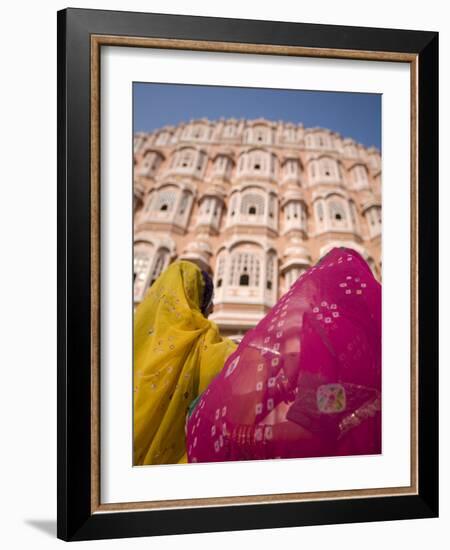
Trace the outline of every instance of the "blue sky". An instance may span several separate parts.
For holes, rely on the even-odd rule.
[[[344,92],[326,92],[229,87],[142,83],[133,83],[134,109],[134,132],[151,131],[166,125],[174,125],[194,119],[206,117],[211,120],[222,118],[244,118],[253,119],[262,117],[270,120],[303,123],[305,127],[324,127],[340,133],[345,137],[350,137],[366,146],[375,146],[381,150],[381,95]]]

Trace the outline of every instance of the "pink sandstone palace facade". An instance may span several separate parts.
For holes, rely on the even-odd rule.
[[[335,246],[348,246],[360,252],[368,262],[377,278],[381,280],[381,158],[378,149],[365,147],[332,131],[277,121],[223,119],[216,121],[202,119],[172,127],[164,127],[151,133],[139,133],[134,136],[134,303],[142,301],[147,289],[168,264],[176,259],[186,259],[194,262],[212,274],[215,283],[213,320],[218,324],[223,334],[237,337],[256,324],[298,277],[305,270]]]

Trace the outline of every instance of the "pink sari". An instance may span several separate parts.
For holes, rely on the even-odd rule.
[[[352,249],[335,248],[316,265],[303,274],[254,329],[248,332],[234,353],[229,356],[223,368],[200,397],[186,423],[187,456],[189,462],[202,462],[372,454],[381,453],[381,286],[362,257]]]

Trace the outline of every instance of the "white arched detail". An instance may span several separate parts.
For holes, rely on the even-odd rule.
[[[222,249],[217,255],[214,278],[215,282],[215,304],[227,303],[260,304],[266,301],[266,288],[267,282],[266,278],[267,268],[266,255],[259,243],[243,242]],[[276,297],[277,282],[273,279],[269,294]]]
[[[315,222],[316,232],[319,233],[325,231],[327,226],[327,223],[325,215],[325,203],[324,199],[320,198],[321,199],[316,200],[314,204]]]
[[[168,246],[161,244],[156,246],[150,241],[135,242],[134,251],[133,271],[134,299],[135,302],[140,302],[144,297],[147,290],[159,276],[168,265],[171,257],[171,252]]]
[[[216,156],[213,165],[212,176],[221,178],[229,180],[232,174],[233,162],[229,157],[225,155],[220,154]]]
[[[265,206],[265,197],[258,193],[251,192],[247,192],[243,194],[241,201],[241,206],[240,211],[243,216],[253,216],[260,217],[264,216]]]
[[[250,225],[267,226],[276,231],[277,229],[278,207],[278,202],[276,196],[258,188],[250,187],[242,191],[237,191],[231,196],[227,222],[228,227],[235,225]]]
[[[229,286],[240,287],[254,287],[258,288],[260,286],[261,268],[261,260],[260,256],[252,252],[240,252],[239,250],[232,253],[231,258],[228,282]]]
[[[182,139],[186,141],[209,141],[211,137],[212,132],[212,128],[207,123],[203,122],[194,122],[187,125],[184,129],[182,135]]]
[[[154,245],[151,243],[139,243],[134,246],[133,271],[133,287],[134,301],[138,302],[142,300],[148,287],[149,276],[154,253]]]
[[[352,220],[355,210],[352,215],[351,207],[348,200],[340,195],[333,193],[325,197],[317,199],[314,206],[316,223],[316,231],[319,233],[329,231],[342,231],[347,232],[356,230]]]
[[[277,168],[277,160],[274,154],[261,149],[255,149],[244,153],[239,157],[237,173],[238,177],[252,177],[273,178],[276,176]]]
[[[164,131],[159,132],[156,137],[154,143],[158,146],[164,146],[168,144],[171,139],[172,135],[169,131],[162,130]]]
[[[197,226],[203,225],[208,226],[217,231],[219,229],[223,206],[223,202],[220,198],[216,196],[208,195],[201,199],[200,207],[197,219]]]
[[[343,145],[343,153],[346,158],[348,158],[353,159],[358,158],[358,151],[356,145],[353,141],[349,140],[344,140]]]
[[[350,176],[352,188],[356,190],[367,189],[369,186],[369,181],[367,169],[364,165],[360,164],[355,164],[350,170]]]
[[[275,305],[278,293],[278,272],[277,257],[276,253],[271,249],[266,255],[266,269],[264,286],[265,300],[266,305],[272,306]]]
[[[282,183],[284,184],[290,182],[297,183],[295,184],[300,185],[301,181],[301,169],[300,160],[293,158],[289,158],[284,161],[282,168]]]
[[[223,287],[225,283],[226,265],[227,256],[226,251],[221,251],[218,255],[216,260],[215,279],[215,293],[220,292]]]
[[[303,201],[299,200],[291,200],[284,205],[283,210],[284,215],[283,234],[293,229],[301,230],[306,232],[307,228],[307,222],[306,209]]]
[[[374,205],[368,208],[367,208],[365,212],[365,216],[367,220],[368,228],[370,237],[373,238],[381,234],[382,223],[382,219],[381,208],[379,205]]]
[[[185,147],[178,150],[173,154],[170,164],[170,173],[174,174],[187,175],[198,177],[202,176],[206,168],[207,160],[207,156],[205,152],[191,147]]]
[[[341,178],[338,163],[335,158],[327,157],[322,157],[318,159],[311,160],[309,164],[309,171],[310,181],[312,185],[321,183],[328,184],[336,184],[340,182]]]
[[[296,143],[298,138],[297,133],[297,129],[293,126],[285,126],[282,131],[282,142],[288,143],[292,143],[292,144]]]
[[[254,125],[254,126],[247,128],[244,133],[244,143],[253,144],[268,145],[272,143],[272,132],[271,128],[264,125]]]
[[[147,151],[141,161],[137,171],[138,175],[146,177],[151,177],[155,176],[160,166],[163,161],[163,157],[158,153],[154,151]]]
[[[177,185],[170,184],[163,186],[152,192],[145,208],[145,217],[142,221],[149,221],[174,224],[186,229],[189,220],[193,202],[193,195],[191,191]]]

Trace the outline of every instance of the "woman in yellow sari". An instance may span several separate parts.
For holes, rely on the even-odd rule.
[[[186,414],[192,401],[198,397],[221,370],[227,357],[237,348],[231,340],[221,337],[216,324],[206,318],[212,303],[212,282],[195,263],[180,260],[171,264],[152,285],[143,301],[138,307],[135,314],[134,341],[134,465],[186,463],[185,428]]]

